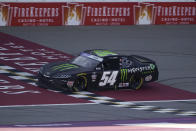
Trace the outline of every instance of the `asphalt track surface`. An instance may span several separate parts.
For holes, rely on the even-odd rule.
[[[0,117],[1,115],[0,125],[23,126],[31,125],[36,126],[47,126],[42,124],[47,124],[53,127],[55,122],[59,126],[74,126],[105,125],[120,124],[154,122],[164,122],[195,123],[196,119],[195,115],[187,115],[187,113],[191,114],[195,114],[196,110],[196,86],[196,43],[196,25],[189,25],[175,26],[171,25],[171,26],[101,26],[95,27],[91,26],[75,27],[1,27],[0,31],[27,40],[37,43],[44,46],[70,54],[75,54],[86,49],[92,49],[96,48],[100,49],[109,49],[124,54],[137,54],[149,57],[156,61],[160,71],[160,77],[158,83],[153,83],[150,87],[151,91],[157,86],[164,90],[158,91],[159,95],[163,92],[161,99],[153,99],[148,97],[152,96],[156,96],[156,92],[153,93],[144,97],[132,91],[119,91],[120,96],[125,94],[128,96],[127,92],[131,94],[129,99],[122,99],[125,101],[130,101],[138,108],[126,108],[126,103],[120,107],[112,106],[95,101],[88,103],[58,105],[26,106],[8,106],[0,107]],[[97,96],[106,96],[111,98],[115,97],[117,99],[119,95],[114,96],[108,91],[104,91],[100,92],[94,92]],[[162,112],[158,112],[149,110],[150,106],[166,109]],[[149,89],[147,84],[140,92],[145,92],[145,90]],[[179,111],[190,111],[183,114],[178,114]],[[177,109],[177,112],[172,112],[172,109]],[[145,98],[144,100],[139,99],[140,97]],[[147,110],[142,109],[143,107],[148,108]],[[131,95],[135,95],[133,100]],[[164,97],[170,97],[167,99]],[[72,94],[77,96],[77,94]]]

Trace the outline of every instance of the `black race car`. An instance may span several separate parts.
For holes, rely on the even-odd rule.
[[[158,80],[158,69],[156,63],[152,60],[141,56],[133,55],[128,56],[124,55],[120,55],[108,50],[97,49],[95,50],[88,50],[81,53],[81,54],[69,61],[54,62],[45,65],[40,68],[38,75],[38,85],[41,86],[53,88],[69,89],[73,91],[77,91],[86,90],[93,88],[99,89],[100,88],[115,88],[113,89],[125,88],[138,89],[142,87],[143,83],[152,82]]]

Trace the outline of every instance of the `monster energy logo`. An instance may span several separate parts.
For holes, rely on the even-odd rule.
[[[128,72],[134,73],[137,72],[141,72],[146,71],[155,70],[156,66],[153,64],[149,64],[151,65],[147,66],[135,68],[128,69]]]
[[[63,64],[56,66],[52,67],[52,70],[57,70],[61,71],[74,68],[78,68],[78,66],[70,64]]]
[[[115,53],[110,51],[104,50],[95,50],[94,53],[101,57],[107,56],[110,55],[118,55]]]
[[[129,69],[121,69],[121,81],[123,81],[123,82],[127,80],[128,70]]]
[[[150,64],[150,67],[153,71],[155,69],[155,65],[154,64]]]

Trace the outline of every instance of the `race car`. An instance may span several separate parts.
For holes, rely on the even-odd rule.
[[[49,63],[41,67],[38,74],[38,85],[46,87],[64,89],[68,89],[72,91],[78,91],[94,89],[110,88],[117,89],[124,88],[128,88],[137,90],[141,88],[144,83],[152,82],[158,80],[158,76],[159,74],[158,69],[156,63],[152,60],[141,56],[135,55],[121,55],[111,51],[102,49],[95,49],[93,50],[87,50],[81,53],[69,61],[61,61],[57,62]]]

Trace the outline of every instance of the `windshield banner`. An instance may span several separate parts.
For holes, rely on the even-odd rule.
[[[4,3],[0,2],[0,26],[51,26],[82,25],[132,25],[155,24],[196,24],[196,2],[140,2],[142,3],[136,2],[83,2],[66,2],[62,3],[58,2],[48,3]]]

